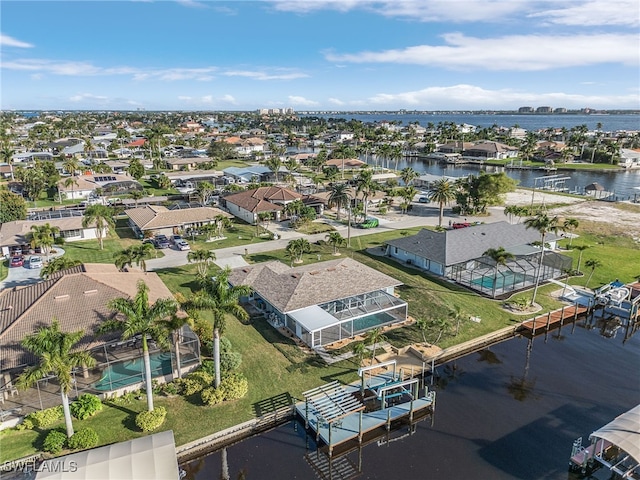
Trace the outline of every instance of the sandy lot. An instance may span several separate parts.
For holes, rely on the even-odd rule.
[[[534,192],[534,204],[544,203],[549,205],[562,203],[570,205],[550,209],[549,212],[559,216],[575,218],[584,223],[590,222],[604,224],[608,224],[613,234],[629,235],[640,243],[640,206],[628,203],[613,203],[598,201],[591,201],[580,198],[568,197],[545,192]],[[531,205],[531,191],[523,190],[518,190],[515,192],[507,194],[506,205]]]

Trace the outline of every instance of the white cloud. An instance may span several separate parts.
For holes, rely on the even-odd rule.
[[[318,106],[319,102],[307,99],[304,97],[300,96],[296,96],[290,95],[288,98],[289,103],[296,106]]]
[[[327,60],[334,62],[373,63],[390,63],[409,64],[465,70],[477,69],[488,70],[507,70],[528,71],[608,63],[621,63],[629,65],[637,65],[639,61],[637,46],[637,34],[603,34],[565,36],[525,35],[517,35],[485,39],[465,36],[461,33],[449,33],[442,36],[447,45],[422,45],[377,52],[361,52],[350,54],[325,53]]]
[[[367,107],[375,109],[390,108],[415,108],[431,110],[446,109],[486,109],[507,108],[514,109],[526,104],[550,105],[571,108],[580,108],[586,106],[590,106],[594,108],[631,108],[639,103],[637,93],[622,95],[617,94],[607,95],[587,95],[558,92],[537,93],[520,91],[509,89],[490,90],[469,84],[459,84],[450,86],[429,87],[421,90],[397,93],[380,93],[366,100]]]
[[[249,78],[262,81],[267,80],[290,80],[309,77],[307,74],[297,72],[279,73],[272,73],[270,74],[263,71],[255,70],[257,71],[245,70],[231,70],[223,73],[223,75],[233,77],[235,76]]]
[[[209,5],[206,4],[202,2],[200,2],[193,0],[176,0],[177,3],[183,6],[190,8],[209,8]]]
[[[640,22],[639,6],[637,0],[593,0],[584,2],[567,2],[565,5],[561,4],[562,8],[556,8],[542,11],[530,14],[529,17],[546,19],[549,23],[554,24],[577,26],[591,26],[606,25],[629,26],[638,26]],[[556,2],[552,5],[557,6]]]
[[[104,96],[95,95],[88,93],[81,93],[83,94],[78,94],[70,97],[69,100],[73,102],[96,101],[100,101],[102,102],[108,100],[108,97]]]
[[[220,100],[222,100],[220,101],[227,104],[236,105],[237,103],[236,99],[231,95],[227,94],[228,95],[224,95]]]
[[[29,48],[35,47],[32,44],[18,40],[14,38],[4,34],[0,34],[0,46],[5,47]]]
[[[341,12],[346,12],[359,9],[376,13],[388,17],[394,17],[423,22],[470,22],[475,21],[496,22],[513,14],[530,8],[527,2],[508,0],[438,0],[296,0],[272,0],[272,4],[276,10],[306,14],[321,10],[335,10]]]
[[[345,102],[339,99],[335,98],[329,98],[328,100],[330,104],[338,106],[344,106],[345,104]]]
[[[209,94],[210,95],[204,95],[200,97],[195,97],[182,95],[177,97],[178,100],[192,107],[197,106],[210,106],[216,104],[228,104],[235,105],[236,101],[234,97],[230,95],[224,95],[219,98]]]
[[[2,69],[38,72],[58,75],[73,76],[119,75],[128,74],[133,74],[135,69],[128,67],[121,67],[105,68],[96,66],[86,62],[78,62],[66,61],[58,62],[50,60],[40,59],[19,59],[12,61],[4,61],[1,65]]]
[[[209,81],[215,78],[214,74],[218,69],[215,67],[205,67],[203,68],[173,68],[156,70],[142,71],[134,73],[133,78],[138,81],[147,80],[178,81],[183,80]]]

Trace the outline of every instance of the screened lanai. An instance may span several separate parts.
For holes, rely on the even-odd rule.
[[[400,299],[384,291],[380,290],[307,307],[287,314],[288,319],[287,326],[294,331],[296,323],[300,328],[300,337],[308,346],[315,347],[326,345],[343,339],[349,338],[377,327],[385,326],[404,321],[407,317],[407,303]]]
[[[514,257],[503,264],[496,265],[496,261],[489,257],[485,256],[472,260],[451,266],[450,278],[459,283],[494,298],[516,291],[534,286],[538,272],[541,252],[537,247],[523,246],[511,252]],[[545,251],[540,272],[540,282],[563,276],[572,267],[572,259],[551,251]]]

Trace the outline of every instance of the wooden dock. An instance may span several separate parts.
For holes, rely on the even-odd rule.
[[[590,309],[588,307],[577,305],[566,306],[560,309],[533,318],[525,321],[520,324],[518,333],[528,337],[532,337],[544,334],[551,330],[558,328],[568,323],[575,322],[580,316],[588,313]]]

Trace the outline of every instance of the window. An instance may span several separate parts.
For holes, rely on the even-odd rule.
[[[81,237],[82,235],[82,231],[78,229],[74,229],[72,230],[65,230],[61,232],[61,236],[64,238]]]

